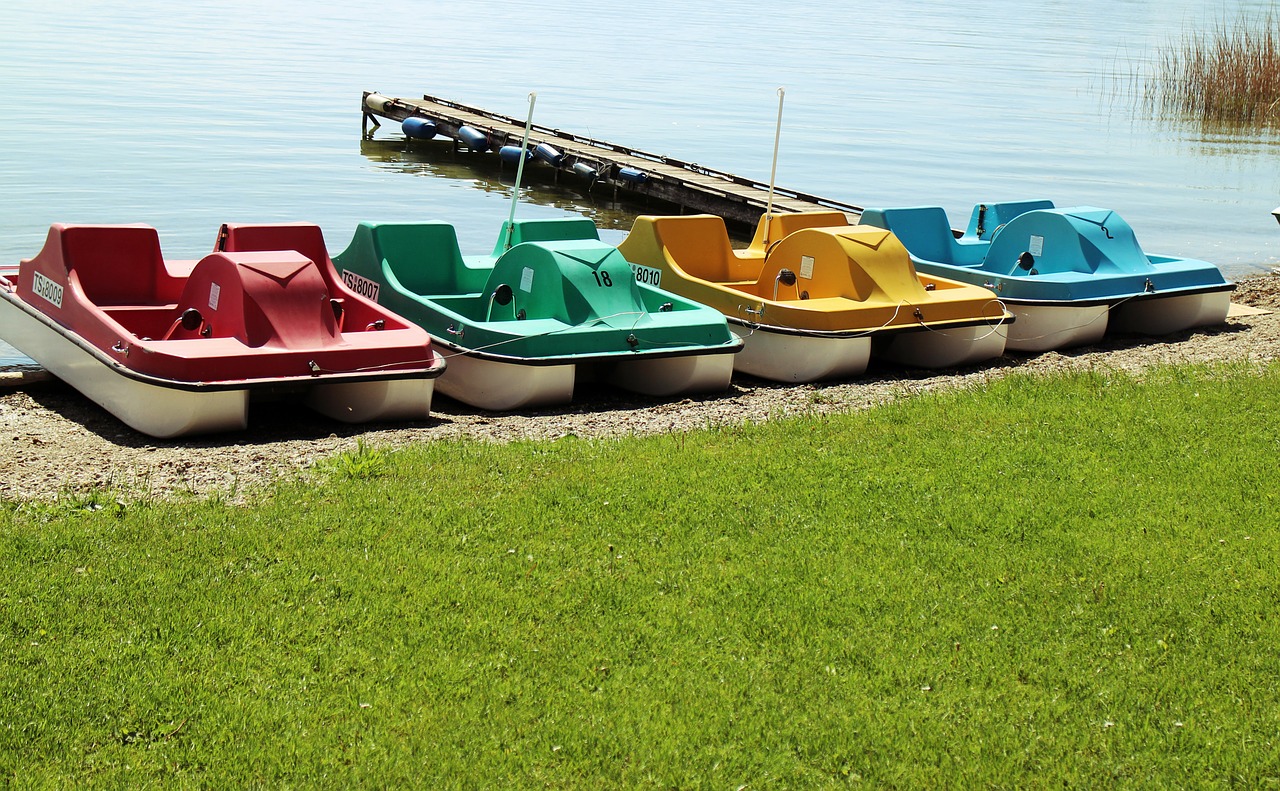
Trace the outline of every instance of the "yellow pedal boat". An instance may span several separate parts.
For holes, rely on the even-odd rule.
[[[618,249],[633,266],[637,279],[717,308],[745,339],[745,349],[735,357],[735,370],[775,381],[808,382],[853,376],[864,372],[872,355],[902,365],[931,368],[958,367],[1003,355],[1008,324],[1013,318],[991,289],[917,272],[904,245],[891,233],[880,228],[850,224],[842,212],[824,211],[763,216],[749,248],[733,250],[722,218],[710,215],[640,216]]]

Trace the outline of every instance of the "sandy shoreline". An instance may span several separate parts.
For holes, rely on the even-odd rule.
[[[284,405],[253,405],[248,431],[165,442],[136,433],[59,381],[37,375],[0,387],[0,440],[9,447],[0,457],[0,497],[12,499],[48,498],[98,487],[111,487],[136,496],[242,494],[336,452],[354,448],[359,440],[384,446],[463,437],[495,441],[529,438],[548,439],[570,434],[592,437],[663,433],[805,413],[825,413],[861,409],[920,392],[968,386],[1018,371],[1037,373],[1076,368],[1104,368],[1135,371],[1161,364],[1236,360],[1267,361],[1280,357],[1280,311],[1233,316],[1222,326],[1159,338],[1115,337],[1095,346],[1031,356],[1010,354],[986,364],[955,371],[936,372],[874,366],[866,375],[850,381],[820,385],[783,385],[738,375],[727,393],[673,401],[646,398],[606,388],[589,388],[570,406],[516,415],[493,415],[477,411],[439,395],[433,400],[433,417],[426,422],[351,426],[336,423]],[[1233,303],[1269,311],[1280,310],[1280,277],[1263,275],[1241,279]]]

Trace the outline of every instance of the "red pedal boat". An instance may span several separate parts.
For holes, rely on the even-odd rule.
[[[429,413],[434,378],[445,370],[425,331],[352,291],[336,277],[318,226],[299,223],[273,226],[223,225],[216,250],[198,261],[164,261],[156,229],[143,225],[52,225],[41,253],[17,266],[0,267],[0,337],[136,430],[161,438],[246,428],[250,400],[296,396],[321,414],[346,422],[425,418]]]

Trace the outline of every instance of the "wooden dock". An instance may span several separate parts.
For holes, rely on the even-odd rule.
[[[534,124],[530,130],[529,147],[548,145],[562,156],[553,164],[545,160],[546,164],[610,187],[617,193],[656,198],[678,206],[682,212],[705,213],[721,216],[728,222],[753,228],[768,205],[769,185],[733,174],[596,139]],[[436,134],[454,139],[456,147],[469,148],[467,137],[477,141],[476,148],[498,152],[502,146],[519,146],[524,135],[525,121],[428,95],[418,99],[393,98],[373,92],[364,92],[362,99],[363,128],[366,138],[379,126],[378,117],[400,122],[413,117],[433,122]],[[773,204],[775,212],[826,210],[844,211],[854,223],[863,211],[858,206],[775,186]]]

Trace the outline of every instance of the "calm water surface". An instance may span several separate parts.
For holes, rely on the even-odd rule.
[[[378,4],[221,0],[197,4],[75,0],[12,0],[0,9],[0,88],[7,108],[0,119],[0,258],[11,263],[38,252],[50,222],[145,222],[158,228],[168,258],[196,258],[211,249],[219,223],[306,219],[324,227],[330,248],[340,250],[360,220],[444,219],[456,223],[465,252],[487,251],[507,210],[508,187],[464,166],[429,164],[397,142],[399,130],[387,124],[372,144],[360,140],[360,100],[363,89],[402,97],[429,93],[523,117],[529,91],[538,91],[537,122],[768,180],[779,85],[787,89],[778,178],[782,185],[863,205],[942,204],[960,225],[976,201],[1047,197],[1062,205],[1090,204],[1116,209],[1131,222],[1147,250],[1209,259],[1236,277],[1280,263],[1280,229],[1268,213],[1280,203],[1280,139],[1273,135],[1212,134],[1145,116],[1123,93],[1154,52],[1197,26],[1276,12],[1276,3],[1107,0],[1039,3],[909,1],[855,14],[846,3],[816,1],[785,8],[758,0],[725,3],[653,1],[638,18],[635,6],[546,0],[535,7],[481,0],[455,3],[391,1]],[[607,228],[628,228],[629,216],[589,196],[537,189],[520,216],[592,215]],[[22,360],[0,345],[0,367]]]

